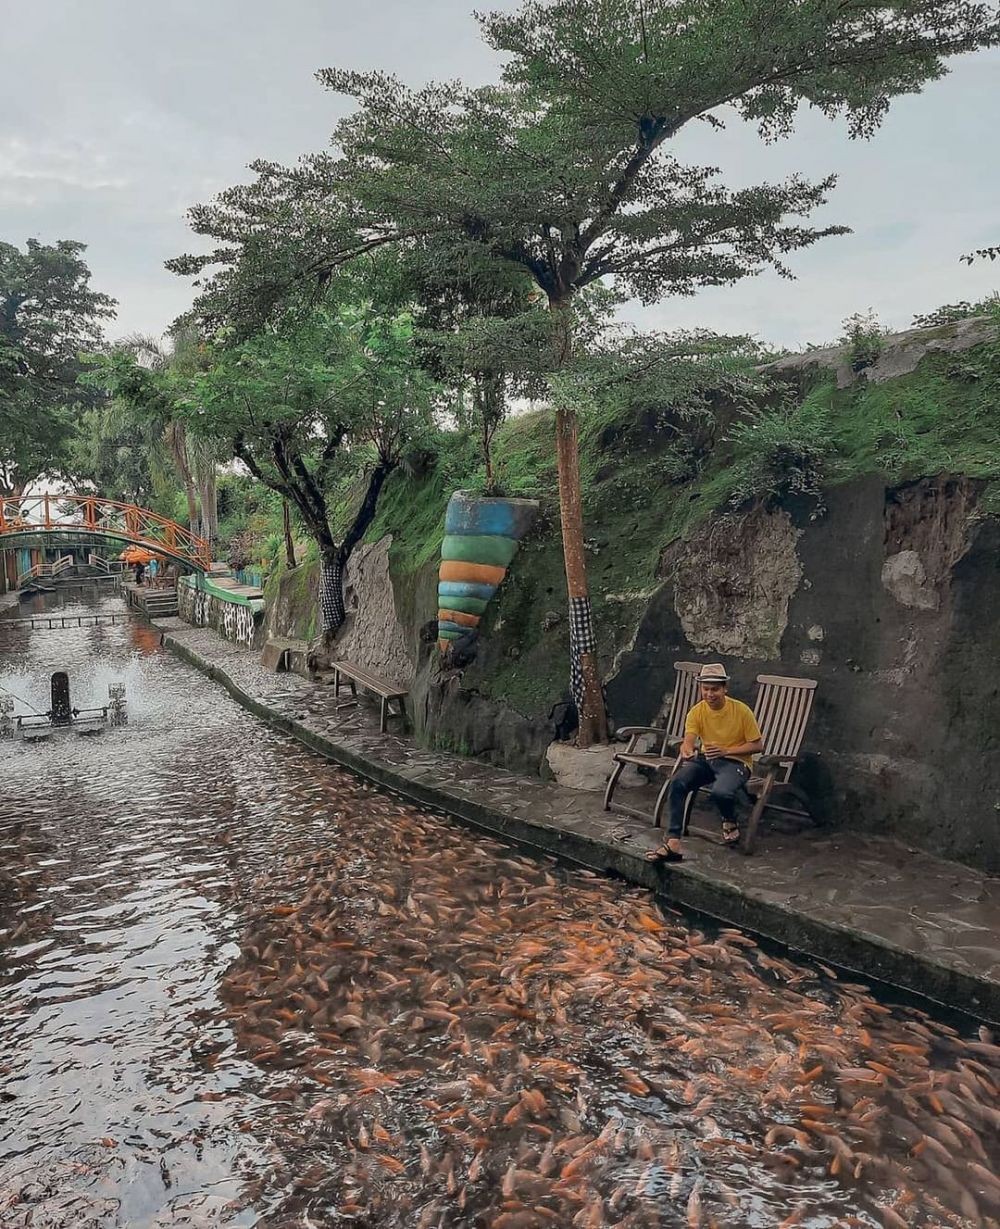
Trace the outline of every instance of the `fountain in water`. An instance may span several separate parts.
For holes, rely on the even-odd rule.
[[[71,701],[69,674],[64,671],[56,671],[50,677],[50,709],[44,713],[14,714],[14,704],[16,697],[9,695],[0,696],[0,739],[20,738],[29,741],[48,738],[55,730],[68,729],[80,735],[100,734],[106,727],[119,727],[127,723],[125,683],[110,684],[108,688],[109,703],[103,706],[89,707],[75,707]]]

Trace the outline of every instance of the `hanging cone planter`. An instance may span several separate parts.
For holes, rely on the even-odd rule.
[[[538,505],[535,500],[480,497],[457,491],[450,499],[446,513],[438,592],[438,626],[439,648],[443,654],[459,639],[477,638],[480,618],[503,579],[521,541],[532,524]]]

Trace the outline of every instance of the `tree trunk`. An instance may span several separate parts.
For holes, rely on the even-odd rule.
[[[380,492],[387,477],[396,466],[396,461],[379,461],[369,478],[367,489],[352,524],[339,547],[321,549],[320,602],[324,641],[329,644],[346,618],[343,590],[343,580],[347,563],[354,548],[361,540],[374,518]]]
[[[214,546],[218,535],[217,490],[215,463],[211,458],[206,458],[201,463],[202,467],[199,476],[199,492],[201,504],[201,533]]]
[[[215,445],[203,439],[196,439],[192,448],[185,437],[187,459],[192,465],[200,502],[201,522],[201,534],[213,547],[218,535],[217,490]]]
[[[505,416],[506,377],[504,372],[491,371],[482,373],[477,378],[475,395],[481,428],[481,444],[485,464],[486,496],[499,494],[493,465],[492,442],[497,430]]]
[[[597,657],[586,569],[584,546],[577,417],[575,410],[564,405],[556,405],[556,442],[561,524],[569,606],[571,669],[571,687],[578,714],[577,746],[586,747],[608,740],[607,718]],[[559,371],[568,364],[572,353],[572,322],[570,301],[550,300],[556,347],[555,371]]]
[[[325,550],[321,553],[319,594],[322,634],[324,641],[329,645],[346,618],[343,594],[343,578],[345,562],[341,549]]]
[[[291,530],[290,508],[287,498],[282,496],[282,523],[287,567],[292,570],[296,565],[294,550],[294,543]]]
[[[201,528],[196,488],[188,457],[186,433],[184,424],[172,420],[168,425],[165,433],[171,456],[184,487],[188,510],[189,529],[192,534],[199,535]]]

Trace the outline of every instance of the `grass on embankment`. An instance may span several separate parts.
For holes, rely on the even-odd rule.
[[[713,512],[730,508],[740,470],[754,469],[753,440],[735,446],[722,437],[698,468],[681,440],[638,431],[635,422],[594,417],[581,422],[581,474],[589,573],[600,652],[606,662],[630,639],[649,596],[658,585],[657,566],[664,547],[696,530]],[[790,411],[788,429],[794,439],[797,419],[820,423],[825,447],[821,480],[827,488],[879,472],[888,486],[940,472],[986,479],[983,511],[1000,512],[1000,432],[997,427],[1000,398],[1000,344],[990,344],[956,355],[930,353],[915,372],[876,386],[860,381],[840,391],[824,374]],[[462,683],[530,715],[543,714],[566,691],[568,639],[551,412],[541,409],[507,421],[496,436],[495,454],[505,494],[539,499],[539,516],[484,620],[480,658],[466,673]],[[387,482],[368,540],[392,533],[391,567],[398,597],[409,606],[418,590],[426,598],[429,576],[437,567],[448,498],[455,489],[477,489],[483,478],[477,455],[469,441],[443,433],[434,467],[420,478],[397,472]],[[418,621],[434,617],[434,610],[401,610],[403,616]],[[553,629],[542,630],[548,611],[562,616]]]
[[[955,355],[933,353],[924,358],[917,371],[882,384],[861,386],[837,391],[828,384],[815,389],[810,396],[827,401],[833,451],[830,482],[843,482],[871,473],[883,473],[889,484],[942,473],[986,479],[985,511],[1000,512],[1000,343]]]

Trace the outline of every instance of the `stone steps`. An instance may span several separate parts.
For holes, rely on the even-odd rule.
[[[152,618],[177,615],[179,611],[177,594],[176,589],[169,590],[151,591],[143,595],[141,603],[147,614]]]

